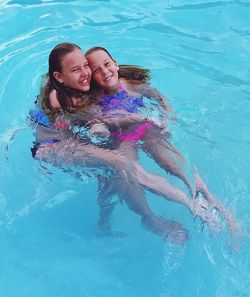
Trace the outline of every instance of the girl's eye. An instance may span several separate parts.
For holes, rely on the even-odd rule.
[[[84,66],[84,68],[89,68],[89,64],[87,62]]]
[[[71,71],[73,72],[78,72],[79,70],[80,69],[76,68]]]
[[[100,69],[99,68],[97,69],[92,70],[93,74],[96,74],[100,72]]]
[[[110,62],[106,62],[105,65],[106,67],[110,66],[111,63]]]

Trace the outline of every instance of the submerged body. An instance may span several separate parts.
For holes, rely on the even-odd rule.
[[[93,77],[100,89],[99,100],[102,110],[104,118],[111,117],[120,117],[125,116],[124,112],[132,114],[144,113],[146,111],[143,102],[143,96],[150,98],[159,102],[162,109],[165,113],[166,117],[164,121],[169,118],[168,114],[171,110],[164,97],[157,90],[153,88],[147,83],[136,83],[119,77],[119,67],[110,55],[104,48],[96,47],[87,51],[86,56],[93,73]],[[134,142],[140,140],[142,143],[141,147],[153,160],[167,172],[181,179],[187,186],[192,196],[194,195],[194,190],[191,182],[181,166],[176,159],[183,161],[184,159],[177,150],[166,139],[166,132],[161,125],[158,119],[157,124],[151,120],[151,122],[135,124],[130,123],[125,127],[116,127],[116,131],[113,131],[111,135],[117,138],[121,141]]]
[[[133,124],[131,133],[131,125],[128,127],[129,133],[125,132],[119,127],[120,131],[116,131],[114,136],[123,142],[134,142],[140,139],[143,143],[142,148],[152,158],[165,170],[181,179],[187,186],[190,191],[192,197],[195,202],[195,207],[193,204],[193,212],[202,217],[206,217],[211,227],[216,225],[217,218],[213,217],[209,210],[216,209],[223,215],[227,222],[229,229],[232,230],[235,224],[233,217],[221,204],[216,201],[215,197],[211,194],[206,185],[199,175],[196,168],[195,176],[195,187],[192,187],[192,184],[180,165],[176,161],[174,157],[179,157],[179,159],[184,160],[177,150],[166,140],[166,134],[162,133],[162,129],[151,123],[141,124],[134,129]],[[92,71],[92,75],[96,83],[101,89],[101,107],[105,117],[109,114],[117,116],[123,116],[122,110],[129,113],[138,113],[139,109],[143,107],[142,96],[157,100],[164,111],[168,113],[171,110],[164,97],[155,89],[148,84],[137,84],[119,77],[119,67],[116,62],[105,48],[99,47],[93,47],[85,53]],[[195,200],[201,194],[209,204],[205,205]]]
[[[149,179],[141,166],[131,161],[127,156],[123,155],[118,151],[113,151],[95,146],[89,141],[80,141],[77,136],[70,130],[68,125],[58,125],[58,121],[65,115],[70,118],[73,114],[66,111],[68,109],[82,110],[85,103],[82,101],[82,97],[87,91],[87,83],[89,88],[89,82],[91,74],[86,63],[86,60],[78,46],[70,44],[60,44],[52,50],[49,59],[49,80],[45,83],[44,96],[40,97],[41,102],[40,107],[45,113],[51,121],[48,126],[46,121],[36,122],[36,145],[33,152],[34,157],[39,160],[47,162],[59,167],[66,165],[77,166],[82,169],[89,166],[98,168],[100,167],[113,169],[116,182],[113,188],[118,195],[122,196],[128,207],[141,216],[143,224],[153,232],[169,240],[179,243],[183,243],[187,238],[187,231],[179,224],[156,216],[150,209],[145,199],[143,187],[151,188],[158,184],[158,176],[154,175]],[[105,206],[104,191],[100,200],[99,198],[100,212],[99,227],[110,233],[109,222],[109,215]],[[57,91],[64,99],[59,109],[53,106],[53,104],[46,95],[46,90],[51,90],[51,87],[56,89]],[[164,187],[160,191],[162,195],[166,195]],[[74,94],[80,94],[78,98]],[[78,102],[81,106],[78,109]],[[71,87],[77,88],[75,91]]]
[[[71,121],[76,113],[76,111],[86,111],[86,102],[83,95],[87,93],[90,87],[89,83],[91,75],[86,59],[81,51],[77,46],[70,44],[60,44],[52,50],[49,60],[49,79],[45,86],[45,94],[41,99],[41,107],[45,114],[53,118],[52,127],[47,127],[42,124],[38,124],[36,129],[37,145],[34,155],[38,160],[48,162],[56,166],[60,166],[65,164],[77,166],[82,169],[89,166],[94,167],[107,167],[113,170],[115,178],[112,185],[111,190],[100,192],[99,198],[100,212],[99,226],[109,232],[109,222],[112,206],[108,203],[110,195],[115,192],[122,197],[130,209],[141,216],[142,221],[148,229],[161,236],[177,243],[183,243],[187,238],[187,231],[179,224],[166,219],[157,217],[150,209],[145,198],[143,188],[147,189],[162,196],[167,199],[180,203],[186,206],[193,215],[197,215],[204,221],[209,221],[209,213],[205,212],[201,206],[196,204],[194,200],[190,199],[184,192],[170,184],[167,180],[160,176],[147,172],[136,162],[135,142],[130,142],[122,141],[118,148],[112,150],[94,145],[89,140],[83,141],[68,128],[73,125],[62,124],[58,125],[58,118],[54,117],[55,112],[58,115],[60,120],[65,116]],[[130,113],[123,117],[104,117],[104,123],[108,125],[126,125],[129,123],[143,123],[145,120],[145,116]],[[49,94],[55,88],[57,95],[56,100],[53,101]],[[46,143],[49,139],[53,143]],[[88,122],[90,119],[84,119]],[[70,112],[73,108],[74,112]]]

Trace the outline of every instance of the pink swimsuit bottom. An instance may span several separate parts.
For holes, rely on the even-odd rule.
[[[140,126],[136,128],[134,132],[129,133],[125,133],[116,131],[115,132],[111,132],[111,136],[112,136],[120,140],[120,141],[124,141],[131,142],[140,140],[145,134],[153,125],[152,123],[142,123],[144,124],[140,124]]]

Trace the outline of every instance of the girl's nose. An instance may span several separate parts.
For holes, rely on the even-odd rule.
[[[108,69],[104,67],[103,66],[101,70],[103,74],[106,74],[108,71]]]
[[[84,76],[88,76],[88,71],[84,68],[82,68],[81,71],[81,75]]]

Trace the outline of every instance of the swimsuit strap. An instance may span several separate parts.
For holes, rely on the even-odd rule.
[[[122,91],[126,91],[122,83],[119,83],[119,92]]]

